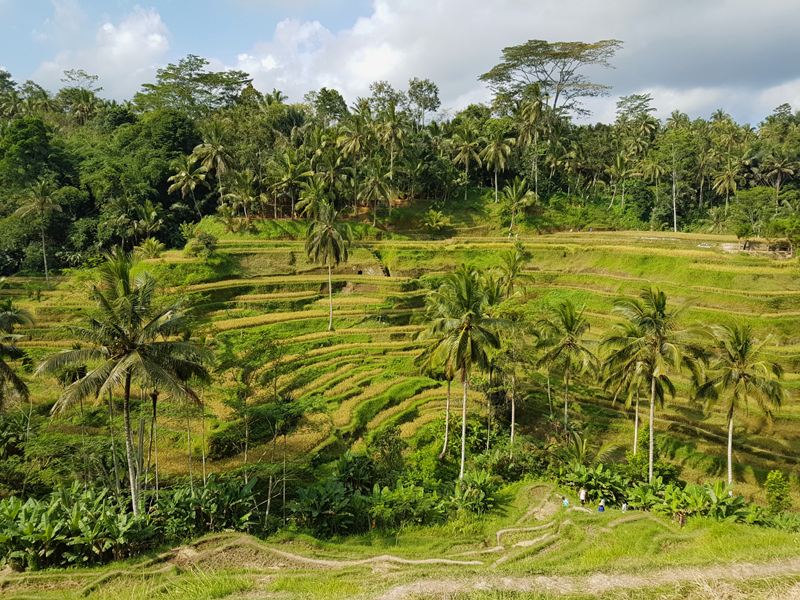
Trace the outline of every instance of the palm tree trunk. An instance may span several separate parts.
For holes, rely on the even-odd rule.
[[[131,377],[129,373],[125,378],[123,411],[125,432],[126,455],[128,466],[130,485],[133,515],[138,517],[139,511],[137,482],[135,470],[135,461],[134,457],[130,413],[130,399]]]
[[[194,495],[193,481],[192,462],[192,453],[190,433],[190,425],[189,406],[187,402],[186,409],[187,435],[187,445],[188,459],[189,473],[190,487],[192,495]]]
[[[728,465],[728,485],[732,485],[732,442],[734,419],[732,414],[729,419],[728,432],[727,459]]]
[[[468,179],[468,161],[466,166],[465,173],[465,185],[464,202],[466,206],[467,199]]]
[[[534,134],[534,156],[533,160],[534,164],[535,190],[534,190],[538,199],[538,130]]]
[[[462,480],[464,476],[465,466],[466,444],[466,425],[467,413],[466,408],[467,404],[468,384],[467,374],[465,369],[462,369],[463,391],[462,414],[462,428],[461,451],[461,459],[459,480]]]
[[[205,435],[205,417],[204,394],[204,386],[201,391],[201,408],[202,412],[201,421],[202,430],[201,428],[202,440],[202,458],[203,480],[203,484],[205,488],[207,480],[206,473],[206,458]]]
[[[652,484],[653,477],[654,455],[654,416],[656,387],[656,378],[654,374],[651,378],[651,396],[650,403],[649,426],[649,444],[648,467],[648,482]]]
[[[495,204],[498,204],[498,183],[497,168],[495,168],[494,176],[495,198]]]
[[[634,440],[633,455],[636,455],[638,447],[638,438],[639,416],[639,399],[638,388],[637,393],[635,411],[635,423]]]
[[[565,373],[565,390],[564,413],[564,419],[565,431],[568,423],[568,409],[569,387],[570,365],[570,354],[568,351],[567,356],[567,363]]]
[[[446,454],[448,444],[449,432],[450,401],[451,379],[447,378],[446,415],[445,427],[443,449],[439,456],[441,460]]]
[[[673,170],[672,178],[673,180],[672,192],[673,206],[673,221],[674,233],[677,233],[677,210],[676,206],[677,200],[677,174],[675,170]]]
[[[328,331],[333,331],[333,317],[332,294],[332,284],[331,267],[329,263],[328,267],[329,277],[329,324]]]
[[[510,440],[510,458],[513,459],[513,449],[515,433],[515,375],[512,374],[511,406],[511,417]]]
[[[553,405],[551,392],[550,377],[550,371],[548,367],[547,374],[547,388],[548,402],[551,418],[553,415]]]
[[[42,214],[41,240],[42,238],[43,256],[45,273],[46,277],[46,281],[47,289],[50,290],[49,280],[49,276],[47,260],[46,254],[45,237],[44,225],[43,221],[44,217]]]
[[[109,426],[111,441],[111,448],[115,479],[115,490],[118,497],[120,494],[120,481],[118,464],[115,446],[115,440],[113,424],[113,398],[111,390],[109,390]]]

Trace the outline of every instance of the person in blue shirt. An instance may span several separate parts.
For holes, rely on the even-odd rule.
[[[566,508],[570,507],[569,506],[569,502],[567,498],[566,497],[562,497],[563,505]]]
[[[599,512],[603,513],[605,510],[605,503],[603,499],[601,499],[598,508],[598,512]]]

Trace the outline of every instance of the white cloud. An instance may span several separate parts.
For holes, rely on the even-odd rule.
[[[458,109],[475,100],[485,100],[489,95],[477,77],[498,62],[503,47],[534,39],[557,41],[621,39],[626,45],[613,61],[615,69],[591,71],[591,79],[614,86],[613,98],[594,100],[586,105],[595,111],[593,120],[613,120],[615,97],[650,90],[663,117],[676,108],[695,116],[707,116],[720,105],[743,121],[764,117],[764,105],[783,92],[782,83],[800,78],[800,67],[785,59],[800,52],[800,39],[794,34],[794,24],[800,21],[800,2],[777,0],[768,6],[743,0],[674,0],[668,3],[645,3],[634,0],[492,0],[374,0],[372,15],[358,19],[351,28],[333,33],[315,21],[284,20],[277,25],[272,40],[256,43],[235,66],[251,73],[259,90],[277,87],[298,102],[306,91],[326,85],[338,88],[349,102],[368,93],[369,82],[384,78],[397,87],[405,87],[410,76],[431,77],[440,87],[443,106]]]
[[[169,48],[169,32],[157,11],[136,6],[133,12],[127,15],[117,24],[109,22],[103,23],[97,31],[92,46],[59,52],[53,61],[43,62],[32,78],[53,90],[61,86],[60,79],[64,70],[78,68],[99,76],[99,82],[104,88],[103,96],[120,99],[129,98],[139,89],[142,83],[152,81],[160,59]]]

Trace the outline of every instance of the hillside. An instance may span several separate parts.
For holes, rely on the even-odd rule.
[[[412,446],[431,432],[444,408],[445,384],[420,373],[413,360],[423,346],[415,337],[423,328],[424,297],[436,277],[468,262],[485,271],[499,264],[499,253],[514,246],[511,240],[490,228],[470,229],[469,217],[454,215],[460,235],[440,240],[402,230],[389,234],[358,224],[350,260],[333,271],[335,332],[327,332],[327,274],[304,258],[302,222],[267,222],[255,233],[227,233],[217,224],[205,219],[200,227],[220,237],[216,253],[209,261],[174,250],[139,265],[160,280],[167,294],[190,294],[199,320],[197,334],[218,349],[240,354],[269,339],[270,356],[256,372],[273,389],[254,387],[250,401],[256,407],[276,392],[306,407],[283,442],[289,459],[308,464],[332,459],[349,449],[360,449],[382,429],[395,424]],[[541,235],[522,233],[517,239],[532,256],[519,300],[528,303],[532,314],[543,314],[565,296],[582,306],[591,322],[590,338],[598,340],[616,319],[611,313],[613,298],[638,295],[643,286],[658,285],[674,303],[692,301],[685,322],[719,323],[734,317],[752,323],[758,336],[767,338],[766,354],[784,367],[793,401],[779,410],[772,424],[753,406],[747,418],[738,418],[734,441],[737,490],[754,500],[764,501],[762,487],[767,471],[777,468],[790,475],[796,492],[800,444],[794,424],[800,414],[796,401],[800,360],[800,280],[796,261],[740,254],[734,237],[650,232],[582,232]],[[229,400],[233,383],[230,370],[203,392],[205,412],[161,403],[156,437],[162,474],[181,477],[190,471],[185,439],[188,418],[195,474],[199,473],[203,443],[211,450],[204,468],[217,474],[243,465],[243,451],[219,443],[234,417]],[[664,458],[681,467],[683,479],[700,482],[723,477],[725,466],[726,421],[719,410],[707,414],[689,402],[687,381],[678,379],[679,395],[656,414],[656,440]],[[77,342],[60,326],[74,322],[88,310],[90,282],[80,273],[73,277],[60,277],[51,291],[34,278],[8,278],[0,292],[34,314],[35,327],[19,329],[29,365],[55,351],[72,348]],[[633,413],[587,379],[579,377],[573,417],[590,425],[595,445],[605,442],[631,448]],[[107,408],[86,406],[50,423],[46,417],[59,392],[52,381],[29,378],[39,425],[79,440],[81,433],[100,440],[108,435]],[[549,410],[542,375],[531,373],[526,385],[527,397],[519,417],[521,435],[536,436]],[[283,447],[275,459],[274,437],[261,431],[249,449],[249,461],[282,462]],[[485,396],[472,388],[469,410],[485,419]],[[554,397],[558,399],[562,385],[555,373],[552,379]]]

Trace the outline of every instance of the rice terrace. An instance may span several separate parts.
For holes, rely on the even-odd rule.
[[[476,64],[448,63],[449,78],[407,78],[365,62],[325,61],[368,30],[389,44],[388,22],[427,24],[423,8],[374,2],[372,17],[339,5],[357,25],[334,33],[319,22],[296,21],[297,11],[334,19],[322,5],[235,2],[208,9],[224,45],[233,15],[245,30],[258,19],[275,19],[276,40],[239,56],[234,65],[191,53],[160,19],[182,21],[169,8],[115,7],[94,38],[87,35],[94,2],[23,8],[0,2],[0,18],[22,49],[29,43],[13,32],[26,28],[56,46],[81,30],[88,50],[64,50],[34,73],[16,50],[0,66],[0,596],[11,600],[262,599],[507,600],[800,598],[800,178],[800,114],[788,103],[763,112],[776,87],[735,96],[730,110],[708,110],[700,93],[629,81],[610,67],[671,78],[639,38],[560,43],[520,36],[519,22],[542,15],[537,8],[498,4],[510,45],[460,46]],[[474,6],[465,30],[477,32],[480,7]],[[596,27],[624,34],[630,25],[600,24]],[[391,60],[364,40],[361,52]],[[776,88],[791,100],[791,81]]]

